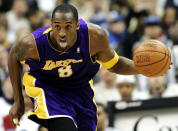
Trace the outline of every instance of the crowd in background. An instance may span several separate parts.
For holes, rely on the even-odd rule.
[[[0,108],[0,131],[11,129],[15,129],[8,116],[8,112],[13,102],[13,92],[10,80],[7,66],[8,62],[8,53],[13,44],[17,42],[27,34],[41,27],[50,25],[51,19],[51,14],[56,5],[63,3],[71,3],[78,9],[79,17],[88,22],[94,23],[104,28],[108,34],[110,45],[116,50],[119,55],[132,59],[134,49],[143,41],[149,39],[158,39],[168,46],[172,53],[172,60],[173,64],[170,70],[163,76],[155,78],[147,78],[142,75],[132,76],[123,76],[114,74],[101,67],[99,72],[94,79],[95,100],[98,105],[98,131],[106,131],[107,125],[107,114],[105,110],[107,106],[107,102],[112,100],[123,101],[140,100],[153,99],[165,97],[174,97],[178,96],[178,36],[178,0],[7,0],[0,0],[0,105],[4,108]],[[22,119],[21,126],[16,129],[18,131],[30,131],[34,130],[44,131],[48,129],[43,128],[23,117]],[[32,108],[31,102],[24,92],[24,97],[26,104],[26,113],[30,111]],[[24,66],[24,71],[28,70],[28,66]]]

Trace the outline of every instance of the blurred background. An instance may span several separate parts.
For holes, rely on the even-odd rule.
[[[44,127],[40,127],[26,118],[26,116],[22,118],[20,126],[15,129],[9,118],[8,113],[13,101],[13,92],[9,77],[8,68],[7,70],[8,53],[13,44],[19,41],[25,35],[41,27],[50,25],[51,19],[51,13],[56,6],[62,3],[69,3],[73,5],[78,9],[79,17],[88,22],[94,23],[101,26],[107,31],[111,46],[116,50],[119,55],[132,59],[134,49],[143,41],[147,39],[158,39],[168,46],[172,53],[172,59],[173,65],[165,75],[155,78],[147,78],[142,75],[132,76],[127,76],[117,75],[109,72],[102,67],[94,79],[95,100],[98,108],[98,131],[178,131],[178,125],[177,123],[178,119],[178,53],[178,0],[0,0],[0,107],[0,131],[48,131]],[[23,90],[26,114],[32,109],[31,101]],[[28,66],[24,65],[24,71],[28,71]]]

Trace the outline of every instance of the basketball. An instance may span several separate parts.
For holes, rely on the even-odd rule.
[[[165,44],[158,40],[150,39],[152,40],[148,40],[144,41],[135,49],[133,59],[135,66],[139,73],[140,73],[146,76],[151,77],[155,77],[163,75],[170,67],[171,61],[171,52],[170,52],[168,47]]]

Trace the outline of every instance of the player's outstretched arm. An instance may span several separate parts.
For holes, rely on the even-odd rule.
[[[133,61],[124,57],[120,56],[119,55],[119,59],[118,56],[114,50],[110,47],[108,37],[106,32],[101,28],[100,27],[93,24],[88,24],[89,28],[90,40],[91,45],[90,43],[91,52],[90,52],[92,56],[96,56],[96,60],[100,63],[106,68],[110,71],[118,74],[127,75],[138,74],[138,72],[135,67]]]
[[[17,120],[18,119],[19,121],[21,117],[24,113],[24,101],[22,93],[22,84],[21,80],[22,74],[22,66],[20,62],[21,61],[28,59],[38,59],[35,54],[37,54],[35,48],[36,50],[35,45],[33,38],[31,34],[25,37],[21,40],[18,43],[14,44],[10,51],[8,59],[8,68],[12,85],[14,93],[14,103],[10,110],[9,114],[12,120],[14,119],[16,122],[17,122]],[[18,118],[16,119],[16,121],[15,119],[16,118]]]

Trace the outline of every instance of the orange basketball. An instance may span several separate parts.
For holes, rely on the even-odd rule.
[[[171,53],[168,48],[165,44],[158,40],[156,40],[150,39],[152,40],[148,40],[144,41],[135,49],[133,58],[134,62],[135,65],[137,70],[142,74],[149,77],[155,77],[163,75],[169,68],[171,63]]]

